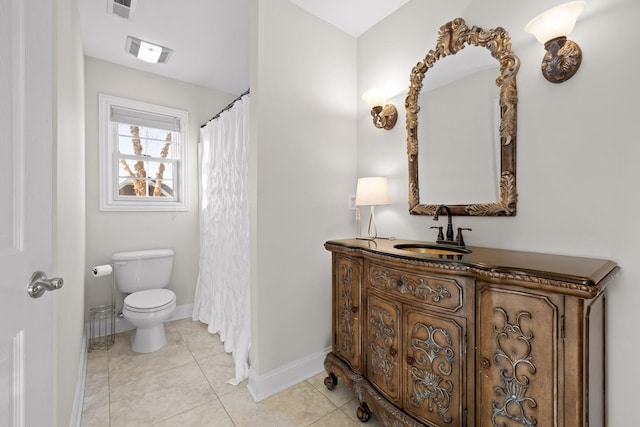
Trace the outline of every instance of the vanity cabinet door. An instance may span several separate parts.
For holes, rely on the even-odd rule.
[[[560,426],[557,402],[561,402],[562,386],[559,382],[562,354],[559,336],[563,315],[563,296],[532,292],[481,283],[478,287],[476,332],[477,354],[477,392],[476,397],[477,425],[506,427],[527,426]]]
[[[401,388],[401,356],[403,352],[400,334],[401,304],[392,302],[369,291],[367,298],[367,377],[389,401],[399,406],[401,402],[400,394]]]
[[[361,322],[362,304],[361,278],[362,274],[362,260],[340,255],[336,255],[334,265],[334,353],[350,365],[352,370],[357,373],[362,373],[362,326]]]
[[[465,345],[466,327],[466,319],[426,312],[416,307],[405,306],[403,329],[406,346],[406,356],[404,407],[405,411],[427,425],[434,426],[464,426],[463,398],[466,390],[466,379],[464,373],[464,367],[466,363]]]

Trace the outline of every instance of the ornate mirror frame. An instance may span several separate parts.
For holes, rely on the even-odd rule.
[[[512,216],[516,214],[517,195],[516,186],[516,158],[517,98],[516,75],[519,68],[519,58],[511,51],[511,42],[508,34],[502,27],[487,30],[474,26],[470,29],[462,18],[457,18],[440,27],[436,48],[429,51],[424,59],[411,70],[409,91],[405,101],[406,113],[407,145],[409,180],[409,212],[413,215],[434,215],[438,205],[420,204],[418,177],[419,172],[418,157],[418,98],[422,89],[424,76],[441,58],[455,54],[467,45],[485,47],[499,63],[499,75],[496,81],[499,91],[500,121],[501,171],[499,183],[499,201],[494,203],[449,205],[453,215],[494,216]]]

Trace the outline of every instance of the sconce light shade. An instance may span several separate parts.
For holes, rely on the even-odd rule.
[[[386,99],[384,94],[381,89],[376,88],[372,88],[367,91],[362,95],[362,99],[368,104],[370,108],[383,105]]]
[[[375,213],[374,206],[379,205],[387,205],[391,203],[388,190],[388,185],[386,177],[368,177],[364,178],[359,178],[357,184],[355,205],[357,206],[370,205],[370,217],[369,221],[368,232],[370,239],[377,239],[377,229],[375,221]]]
[[[367,103],[371,109],[371,113],[373,120],[374,126],[388,130],[392,129],[395,125],[397,121],[397,108],[392,104],[385,104],[385,94],[379,88],[374,88],[365,92],[362,97]]]
[[[586,5],[585,1],[575,1],[555,7],[544,12],[533,19],[526,25],[525,30],[535,36],[540,43],[544,45],[548,41],[561,36],[568,36],[574,28],[576,20]]]
[[[578,17],[586,5],[585,1],[574,1],[550,9],[534,18],[525,27],[525,31],[534,35],[539,42],[545,46],[546,53],[542,62],[542,73],[547,80],[553,83],[561,83],[572,77],[578,69],[581,63],[582,55],[580,47],[574,42],[566,38],[573,29]]]

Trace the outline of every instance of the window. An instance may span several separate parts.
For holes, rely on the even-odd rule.
[[[100,211],[166,211],[187,210],[185,176],[186,178],[186,148],[188,128],[188,112],[105,95],[99,95],[100,147]]]

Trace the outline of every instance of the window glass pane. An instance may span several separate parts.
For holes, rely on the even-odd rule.
[[[117,123],[118,127],[118,134],[121,135],[131,135],[130,130],[130,126],[129,124],[121,123]]]
[[[140,127],[140,136],[144,138],[164,141],[167,137],[167,134],[172,134],[172,132],[164,130],[142,127]]]
[[[170,138],[168,141],[164,140],[146,140],[146,154],[153,157],[171,158],[173,157],[170,148],[173,144]],[[171,134],[168,135],[171,137]]]
[[[127,196],[146,197],[148,189],[146,183],[147,183],[146,179],[142,179],[120,178],[119,181],[118,196]]]
[[[128,159],[119,159],[119,184],[118,193],[120,196],[157,197],[173,197],[174,193],[174,169],[175,165],[171,162],[162,163],[158,162],[139,161]]]
[[[149,193],[150,197],[167,197],[172,198],[174,193],[173,185],[174,185],[173,181],[165,179],[156,181],[157,180],[150,180]]]
[[[136,126],[131,126],[120,123],[118,126],[118,149],[121,154],[130,154],[157,157],[170,158],[175,158],[176,154],[175,148],[177,136],[174,132],[157,129],[147,128]]]
[[[145,164],[145,162],[128,159],[119,159],[119,177],[142,178],[147,178],[147,170]]]
[[[131,155],[135,154],[134,151],[134,147],[133,142],[131,137],[129,136],[118,135],[118,145],[119,153],[124,154],[131,154]]]
[[[143,141],[140,134],[140,128],[136,126],[129,126],[130,130],[122,135],[128,137],[129,142],[131,143],[131,147],[134,154],[139,155],[145,155],[145,151]]]
[[[120,178],[119,183],[118,196],[130,196],[138,198],[142,197],[147,198],[173,198],[174,192],[174,184],[173,180],[138,179]]]
[[[149,162],[148,165],[149,174],[149,178],[173,179],[173,171],[174,165],[170,162],[157,163],[159,162]],[[160,176],[157,175],[160,174]]]

